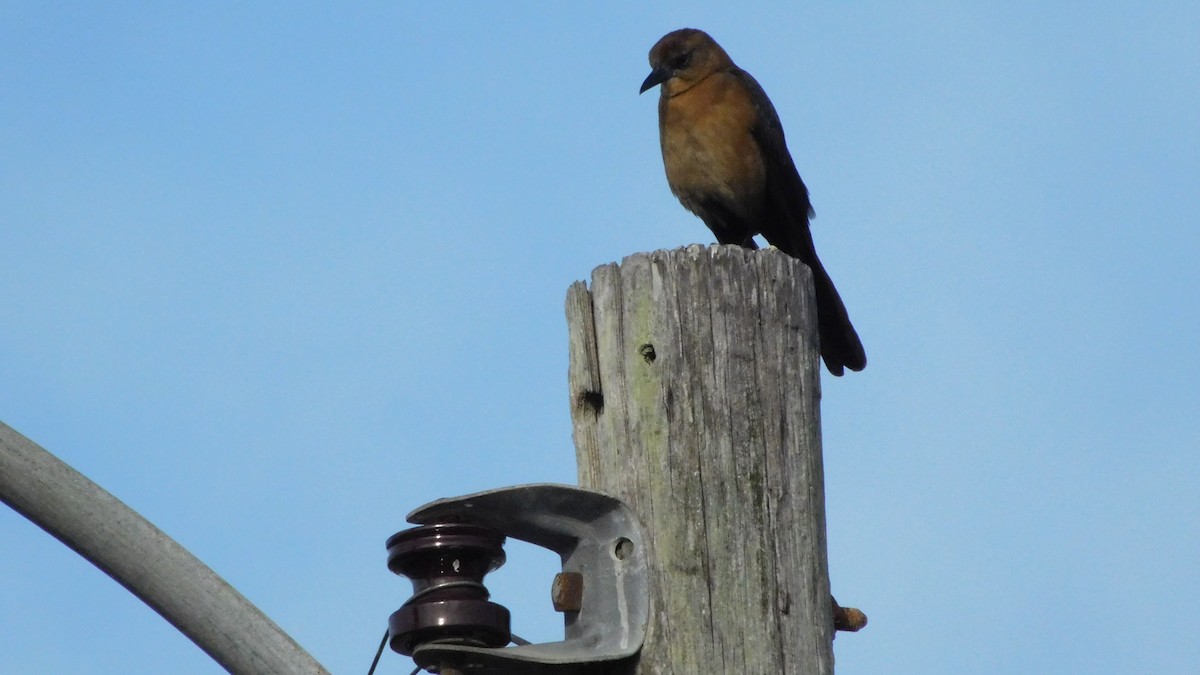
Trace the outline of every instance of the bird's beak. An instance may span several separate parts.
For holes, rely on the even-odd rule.
[[[649,89],[669,79],[673,76],[673,72],[669,69],[664,67],[653,70],[643,82],[639,91],[639,94],[643,93]]]

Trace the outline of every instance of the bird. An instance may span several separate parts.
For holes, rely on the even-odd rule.
[[[660,86],[659,113],[660,144],[669,187],[685,208],[700,217],[721,243],[757,249],[753,236],[761,234],[770,245],[808,265],[813,275],[821,356],[831,375],[842,376],[845,369],[860,371],[866,366],[866,354],[837,290],[816,253],[809,223],[814,214],[808,191],[787,148],[783,128],[775,108],[760,84],[747,72],[739,68],[713,38],[701,30],[686,28],[667,33],[649,50],[650,71],[638,93]]]

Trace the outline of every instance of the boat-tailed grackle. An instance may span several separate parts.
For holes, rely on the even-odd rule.
[[[705,32],[683,28],[663,36],[648,55],[652,71],[640,87],[642,92],[661,84],[659,107],[660,143],[669,186],[682,204],[705,222],[720,243],[756,248],[753,237],[760,233],[771,245],[805,263],[813,272],[821,356],[832,375],[841,376],[846,368],[857,372],[866,366],[865,352],[835,286],[817,256],[808,223],[813,213],[807,190],[788,150],[779,117],[761,85],[749,74],[736,66],[722,47]]]

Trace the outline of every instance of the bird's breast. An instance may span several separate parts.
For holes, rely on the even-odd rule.
[[[710,80],[675,96],[662,98],[660,102],[660,137],[665,168],[670,188],[689,209],[695,210],[689,202],[716,198],[728,202],[744,202],[748,195],[762,194],[765,175],[761,154],[752,134],[755,110],[738,88],[714,75]]]

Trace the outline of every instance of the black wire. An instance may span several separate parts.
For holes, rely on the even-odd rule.
[[[375,655],[367,675],[373,675],[387,642],[391,630],[386,630],[384,634],[383,638]],[[419,672],[419,669],[413,673]]]
[[[487,590],[482,583],[472,581],[461,580],[445,582],[432,585],[416,593],[406,601],[402,608],[414,603],[421,598],[427,595],[451,588],[467,588],[480,589],[486,594]]]
[[[372,662],[367,675],[373,675],[386,645],[390,634],[390,629],[385,632],[382,640]],[[520,646],[532,644],[529,641],[510,633],[511,643]],[[418,675],[422,669],[419,665],[409,675]],[[455,581],[451,583],[443,585],[442,587],[455,585]],[[461,582],[469,585],[472,582]]]

